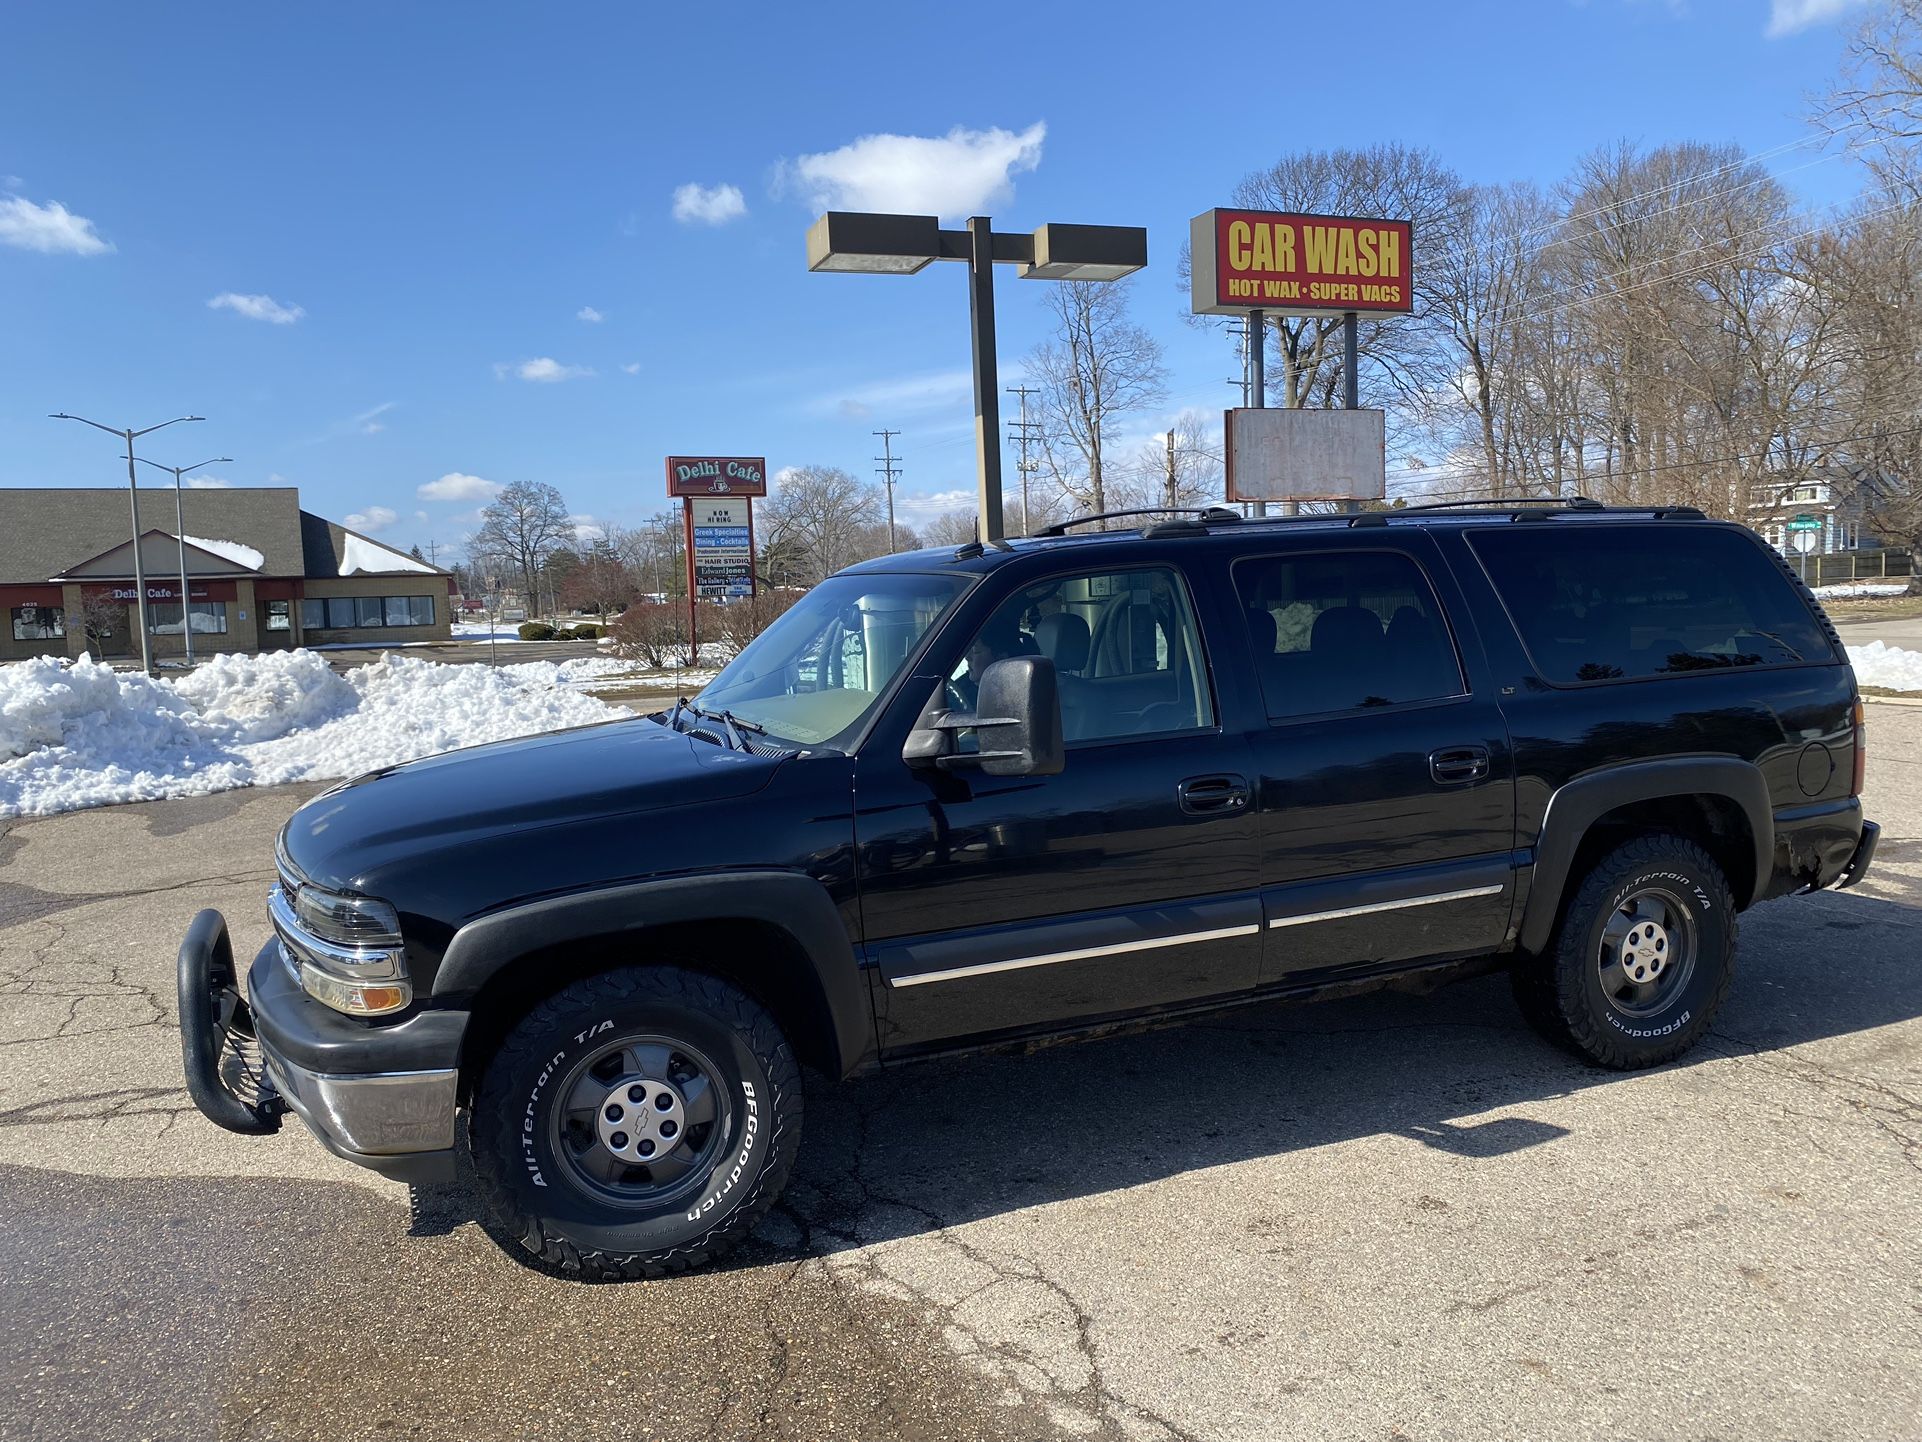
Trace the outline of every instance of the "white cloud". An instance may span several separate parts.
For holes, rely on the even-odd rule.
[[[229,479],[208,475],[186,477],[184,483],[187,488],[194,489],[231,489],[233,484]]]
[[[97,234],[92,220],[73,214],[57,201],[38,204],[16,194],[0,195],[0,244],[47,253],[94,255],[113,251],[115,247]]]
[[[474,475],[456,472],[445,474],[436,480],[423,484],[417,488],[418,499],[436,501],[491,501],[503,488],[501,484]]]
[[[390,401],[380,404],[355,416],[352,423],[362,434],[376,434],[387,429],[378,418],[397,407],[398,403]]]
[[[306,314],[300,305],[283,305],[266,294],[246,294],[227,292],[210,299],[206,303],[209,308],[231,310],[244,317],[277,325],[293,324]]]
[[[344,525],[353,530],[374,534],[394,525],[399,518],[395,511],[385,506],[370,506],[363,512],[350,513],[344,517]]]
[[[747,211],[742,191],[731,183],[708,187],[694,182],[676,187],[673,196],[673,217],[683,224],[720,225],[745,215]]]
[[[605,536],[605,528],[596,518],[589,514],[577,514],[568,516],[568,523],[573,529],[577,546],[585,546]]]
[[[957,488],[949,490],[927,493],[897,493],[896,502],[897,517],[903,523],[913,527],[919,527],[958,510],[974,511],[978,502],[974,489]],[[1019,499],[1018,488],[1015,494]]]
[[[500,363],[495,366],[496,377],[503,378],[512,375],[524,381],[544,383],[557,383],[573,379],[592,376],[594,372],[591,367],[563,364],[550,357],[538,357],[515,364]]]
[[[866,135],[839,149],[783,162],[777,171],[777,187],[785,193],[796,193],[815,210],[854,210],[933,214],[948,220],[983,213],[1013,194],[1013,176],[1039,166],[1046,125],[1039,121],[1018,134],[998,128],[978,131],[957,127],[941,138],[884,134]]]
[[[604,314],[591,306],[583,306],[576,314],[576,318],[587,323],[601,323],[605,318]]]
[[[635,375],[639,373],[642,365],[638,362],[632,362],[630,363],[623,363],[619,368],[625,373],[631,375]]]
[[[952,407],[970,399],[972,392],[972,375],[966,369],[927,373],[859,386],[812,402],[808,408],[816,414],[831,414],[854,420],[866,419],[878,412],[893,416],[919,413]]]
[[[1770,18],[1765,32],[1768,38],[1780,38],[1814,26],[1831,22],[1868,5],[1871,0],[1772,0]]]

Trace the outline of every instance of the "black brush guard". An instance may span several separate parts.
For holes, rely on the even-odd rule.
[[[256,1135],[278,1132],[286,1106],[266,1071],[249,1006],[240,992],[227,925],[221,912],[209,908],[196,914],[178,951],[177,998],[185,1084],[195,1107],[213,1123],[233,1132]]]

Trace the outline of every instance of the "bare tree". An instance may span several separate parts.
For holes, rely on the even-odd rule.
[[[530,607],[537,605],[538,587],[544,562],[563,542],[575,539],[566,506],[557,488],[544,482],[520,481],[508,485],[483,511],[481,527],[470,544],[476,553],[492,558],[502,568],[518,576]]]
[[[921,528],[922,543],[929,546],[962,546],[978,538],[977,514],[971,510],[956,510],[942,514]]]
[[[1845,137],[1850,148],[1866,163],[1884,188],[1913,202],[1922,201],[1922,0],[1889,0],[1866,20],[1849,47],[1849,62],[1817,119]]]
[[[1026,367],[1039,386],[1042,423],[1041,466],[1077,504],[1094,513],[1108,509],[1106,443],[1113,423],[1159,400],[1164,393],[1165,371],[1159,342],[1128,318],[1130,290],[1127,282],[1065,282],[1047,287],[1045,303],[1052,318],[1052,336],[1032,351]]]
[[[761,507],[756,531],[769,584],[813,584],[854,561],[886,549],[885,509],[876,487],[837,467],[801,466],[777,474],[772,495]]]

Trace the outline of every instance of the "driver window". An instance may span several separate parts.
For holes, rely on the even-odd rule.
[[[1156,568],[1073,574],[1024,587],[997,609],[972,640],[946,684],[948,706],[957,712],[974,710],[982,672],[995,661],[1024,655],[1044,655],[1054,663],[1062,708],[1064,740],[1069,744],[1204,729],[1214,725],[1212,696],[1194,614],[1185,583],[1172,568]]]

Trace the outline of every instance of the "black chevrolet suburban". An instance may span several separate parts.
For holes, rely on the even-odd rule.
[[[549,1266],[592,1277],[648,1277],[709,1262],[746,1234],[783,1188],[801,1139],[803,1064],[838,1078],[931,1055],[1138,1024],[1269,998],[1305,998],[1507,967],[1524,1012],[1545,1034],[1598,1066],[1633,1069],[1673,1060],[1705,1034],[1731,982],[1738,914],[1762,899],[1859,880],[1878,836],[1863,816],[1864,714],[1841,644],[1813,598],[1755,534],[1684,509],[1628,511],[1575,502],[1258,520],[1222,508],[1058,525],[1033,538],[892,556],[851,567],[807,592],[695,697],[656,715],[459,751],[361,776],[303,805],[280,835],[269,940],[240,984],[220,913],[200,913],[180,951],[180,1017],[188,1087],[202,1112],[235,1131],[271,1131],[291,1108],[334,1153],[404,1180],[444,1179],[463,1145],[495,1220]]]

